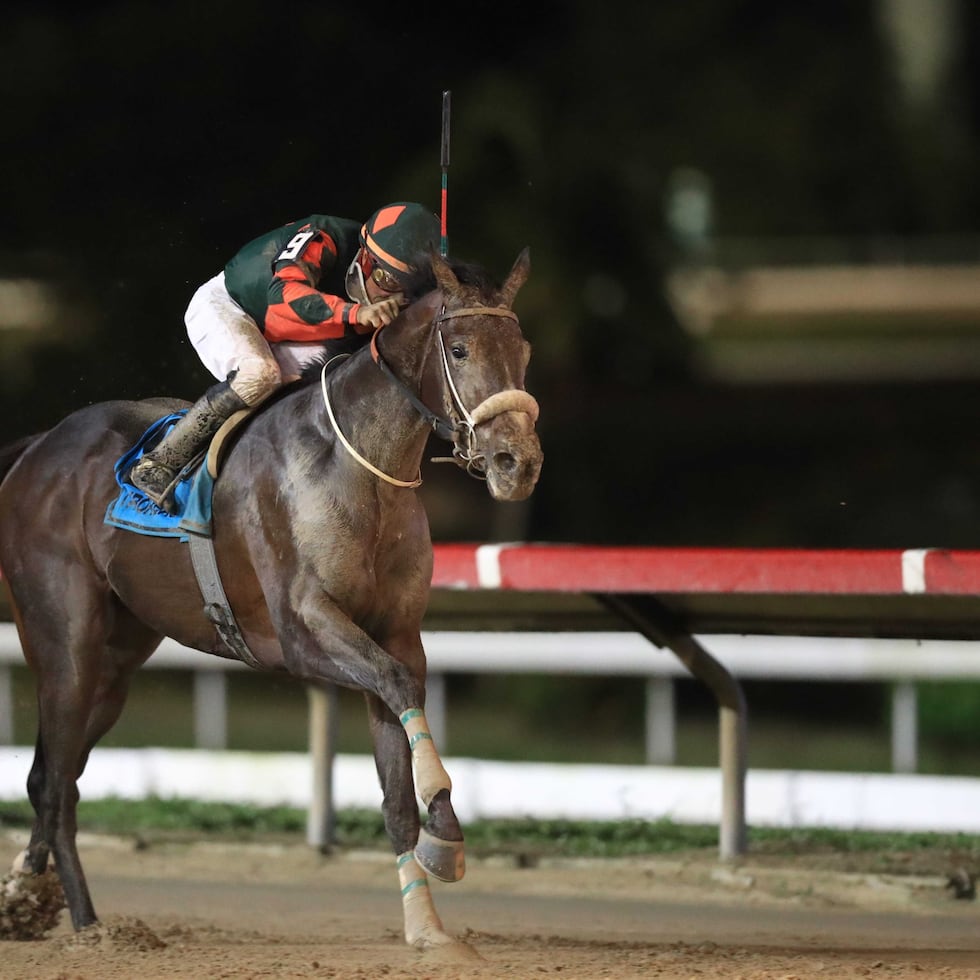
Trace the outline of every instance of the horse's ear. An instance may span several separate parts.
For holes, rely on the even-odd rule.
[[[458,281],[447,260],[434,248],[430,252],[432,270],[439,288],[446,294],[451,294],[457,290],[459,285]]]
[[[499,301],[505,308],[510,308],[517,293],[526,281],[530,271],[529,247],[525,247],[518,256],[502,287]]]

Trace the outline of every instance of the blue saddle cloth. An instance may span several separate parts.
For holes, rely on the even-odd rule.
[[[161,537],[174,537],[187,541],[189,534],[211,536],[211,507],[214,481],[204,464],[206,453],[178,484],[175,490],[176,514],[167,513],[148,498],[143,492],[126,481],[133,465],[140,457],[163,439],[177,421],[185,414],[186,410],[160,418],[143,434],[134,446],[117,461],[114,467],[115,478],[121,492],[107,507],[104,523],[145,535]]]

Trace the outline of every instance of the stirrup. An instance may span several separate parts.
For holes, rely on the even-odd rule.
[[[145,455],[133,465],[129,475],[128,482],[141,491],[155,504],[168,513],[174,513],[175,503],[172,494],[180,478],[180,474],[175,475],[171,469]]]

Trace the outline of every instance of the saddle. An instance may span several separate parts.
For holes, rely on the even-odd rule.
[[[213,487],[225,456],[233,441],[233,436],[254,411],[255,406],[237,411],[225,421],[209,442],[183,469],[178,476],[173,495],[176,509],[171,514],[159,508],[126,479],[134,463],[165,436],[170,427],[179,420],[183,412],[173,413],[159,419],[145,431],[135,445],[116,462],[114,472],[120,492],[107,509],[104,523],[149,536],[177,537],[186,541],[189,535],[211,537],[211,506]]]
[[[204,603],[204,612],[227,647],[250,667],[260,667],[244,640],[224,592],[216,562],[212,539],[211,507],[213,487],[232,436],[255,410],[255,406],[237,411],[225,421],[204,449],[180,473],[174,495],[177,511],[172,514],[162,510],[125,480],[137,459],[160,440],[183,413],[170,414],[156,421],[115,465],[114,473],[121,492],[108,506],[104,520],[106,524],[141,534],[160,537],[175,537],[188,544],[193,568]]]
[[[239,427],[243,422],[255,412],[259,405],[253,405],[233,413],[221,426],[212,438],[206,452],[206,463],[207,471],[212,480],[217,478],[226,451],[230,444],[228,439]]]

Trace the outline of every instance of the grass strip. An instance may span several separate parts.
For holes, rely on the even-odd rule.
[[[510,855],[523,864],[548,856],[607,858],[717,851],[718,826],[677,824],[669,820],[581,821],[557,819],[477,820],[464,826],[468,852],[477,856]],[[306,835],[306,811],[290,807],[260,807],[249,804],[211,803],[179,798],[135,800],[111,798],[79,803],[79,830],[129,837],[144,843],[167,839],[211,836],[244,840],[276,838],[302,842]],[[811,857],[817,865],[850,859],[856,868],[896,873],[935,870],[938,874],[952,865],[980,868],[980,835],[956,833],[908,833],[810,828],[780,828],[750,827],[749,850],[754,857],[766,859]],[[380,812],[365,810],[342,810],[336,814],[335,837],[338,847],[389,849]],[[30,828],[34,816],[28,802],[0,802],[0,828]]]

